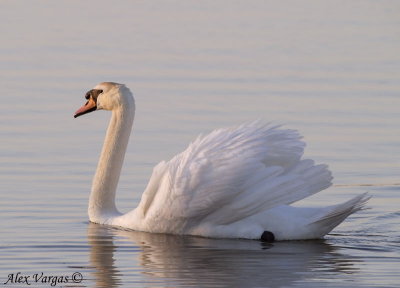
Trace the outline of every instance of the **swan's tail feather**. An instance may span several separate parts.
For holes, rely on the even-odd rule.
[[[326,233],[328,233],[350,215],[358,211],[366,209],[365,206],[367,202],[371,197],[367,193],[363,193],[341,204],[330,206],[328,210],[324,210],[324,214],[319,214],[313,221],[308,224],[311,225],[316,225],[321,227],[325,227]]]

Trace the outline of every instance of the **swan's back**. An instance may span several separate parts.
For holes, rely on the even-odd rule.
[[[277,206],[295,202],[320,191],[330,186],[332,177],[326,165],[315,165],[312,160],[301,160],[305,144],[301,140],[300,134],[293,130],[288,130],[258,122],[253,122],[234,128],[216,130],[206,136],[199,136],[186,150],[167,162],[161,162],[154,170],[148,186],[141,200],[139,207],[144,216],[147,230],[151,229],[156,232],[185,233],[198,229],[199,225],[212,227],[219,226],[227,226]]]

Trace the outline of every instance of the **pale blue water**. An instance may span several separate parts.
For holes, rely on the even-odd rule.
[[[48,276],[71,277],[76,272],[82,273],[83,281],[54,284],[64,287],[319,287],[398,287],[400,282],[400,178],[400,1],[176,1],[118,1],[111,4],[106,1],[1,1],[0,6],[0,79],[2,111],[0,115],[0,282],[5,287],[27,287],[26,283],[11,283],[16,275],[29,276],[31,287],[52,287]],[[130,232],[89,224],[86,213],[88,196],[109,115],[103,111],[73,120],[72,114],[84,101],[84,93],[100,81],[115,81],[127,84],[135,94],[137,109],[134,131],[128,150],[117,197],[119,209],[127,211],[136,205],[154,165],[181,151],[197,134],[255,119],[284,124],[301,131],[307,143],[306,156],[330,165],[335,177],[335,186],[298,205],[326,205],[339,202],[366,191],[373,195],[368,209],[352,216],[323,240],[274,243],[266,246],[256,241],[206,239]],[[38,284],[33,281],[34,275],[43,273]]]

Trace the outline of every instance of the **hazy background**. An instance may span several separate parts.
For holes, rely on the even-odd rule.
[[[400,1],[247,1],[14,1],[0,1],[0,79],[2,110],[0,117],[0,188],[1,242],[0,281],[13,272],[43,272],[61,274],[77,270],[85,276],[84,285],[110,287],[125,286],[192,286],[245,285],[254,286],[274,282],[274,287],[315,286],[389,287],[399,283],[399,268],[400,114]],[[230,241],[190,244],[180,239],[168,240],[110,230],[88,226],[86,208],[91,182],[110,114],[102,111],[73,120],[73,112],[83,104],[85,92],[103,80],[125,83],[135,94],[137,109],[134,130],[128,150],[117,196],[119,209],[127,211],[135,206],[146,184],[153,166],[163,159],[167,160],[185,148],[198,134],[256,119],[277,123],[300,130],[307,144],[306,156],[330,165],[335,177],[335,186],[300,205],[326,205],[342,201],[366,190],[373,194],[369,209],[352,217],[323,242],[303,245],[277,244],[273,248],[251,253],[254,243],[240,242],[242,254],[232,253]],[[220,265],[213,266],[215,282],[201,282],[205,277],[193,278],[200,267],[188,265],[197,259],[207,261],[216,251],[203,250],[204,246],[218,246]],[[167,261],[168,265],[144,265],[140,257],[160,263]],[[246,282],[239,282],[251,271],[261,272]],[[225,260],[233,264],[235,273],[222,265]],[[99,278],[105,268],[112,280]],[[171,261],[165,250],[176,252]],[[109,251],[104,259],[95,257]]]

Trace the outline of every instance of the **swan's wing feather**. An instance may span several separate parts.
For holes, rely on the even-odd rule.
[[[207,221],[217,224],[228,224],[242,219],[278,205],[287,204],[300,200],[329,186],[331,178],[330,173],[324,165],[315,166],[311,160],[300,160],[305,145],[296,131],[283,129],[258,122],[252,122],[233,128],[215,130],[206,136],[200,136],[183,152],[177,155],[168,162],[162,162],[156,166],[141,201],[139,206],[146,218],[154,220],[170,221],[180,225],[189,226],[196,222]]]

